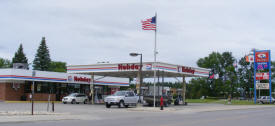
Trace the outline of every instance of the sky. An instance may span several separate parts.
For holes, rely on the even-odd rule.
[[[141,21],[153,17],[157,12],[157,61],[188,66],[197,67],[196,63],[198,59],[208,56],[212,52],[221,52],[230,51],[238,59],[249,53],[252,48],[263,50],[267,49],[271,50],[271,59],[275,58],[273,51],[275,48],[275,18],[274,14],[275,10],[275,0],[0,0],[0,57],[11,60],[21,43],[23,44],[24,51],[29,61],[32,62],[42,38],[46,36],[46,42],[49,48],[51,59],[54,61],[60,61],[67,62],[67,65],[75,65],[94,64],[100,62],[120,63],[123,62],[139,62],[139,57],[130,57],[128,53],[135,52],[143,54],[143,61],[153,61],[154,57],[153,53],[155,33],[154,31],[144,31],[141,27]]]

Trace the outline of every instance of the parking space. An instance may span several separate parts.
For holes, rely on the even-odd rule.
[[[153,116],[165,116],[174,115],[181,116],[187,114],[193,114],[203,112],[207,112],[231,110],[248,109],[254,109],[259,108],[261,109],[269,107],[275,107],[270,105],[248,105],[244,106],[236,105],[211,104],[190,104],[187,106],[176,106],[172,105],[168,107],[166,107],[162,111],[158,106],[157,108],[139,105],[137,107],[123,108],[119,108],[116,106],[112,106],[111,108],[107,108],[102,104],[94,104],[96,105],[88,104],[69,104],[55,103],[55,112],[47,112],[47,103],[34,103],[34,110],[35,116],[31,116],[31,103],[10,103],[0,102],[0,122],[19,122],[38,121],[42,121],[49,120],[53,121],[60,120],[102,120],[100,121],[109,120],[115,120],[120,119],[126,120],[132,118],[140,118],[141,114],[145,118],[150,118]],[[50,109],[51,111],[51,105],[49,105]]]

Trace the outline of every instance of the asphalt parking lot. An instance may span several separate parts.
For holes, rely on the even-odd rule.
[[[214,104],[192,103],[191,103],[186,106],[179,106],[171,105],[168,107],[164,107],[164,111],[161,111],[159,107],[153,107],[138,105],[137,107],[133,106],[131,106],[128,108],[118,108],[118,106],[114,105],[110,108],[106,108],[104,104],[69,104],[55,103],[54,106],[55,113],[79,114],[89,114],[111,112],[127,112],[132,111],[130,112],[138,111],[149,112],[153,111],[168,112],[180,111],[184,112],[189,111],[195,112],[200,111],[207,111],[235,109],[239,109],[265,107],[271,107],[275,105],[234,105]],[[1,108],[0,112],[26,112],[26,113],[31,111],[31,104],[30,102],[26,103],[10,103],[0,102],[0,108]],[[37,112],[46,112],[47,110],[51,111],[52,109],[52,104],[44,103],[35,103],[34,106],[34,111]]]
[[[130,117],[134,117],[138,115],[143,115],[144,117],[149,116],[156,116],[163,115],[178,114],[182,115],[199,113],[202,112],[223,111],[230,110],[247,109],[264,108],[275,107],[274,105],[234,105],[212,104],[200,104],[198,103],[188,104],[188,106],[178,106],[170,105],[169,107],[165,107],[162,111],[159,107],[153,108],[155,107],[150,107],[139,105],[136,107],[123,108],[119,108],[116,106],[112,106],[111,108],[107,108],[102,104],[97,104],[93,105],[89,104],[67,104],[57,103],[53,106],[55,106],[55,112],[47,112],[47,103],[34,103],[34,116],[30,115],[31,111],[31,103],[10,103],[0,102],[0,123],[7,122],[44,121],[67,120],[90,120],[113,119],[118,119]],[[49,110],[51,110],[51,103],[49,106]]]

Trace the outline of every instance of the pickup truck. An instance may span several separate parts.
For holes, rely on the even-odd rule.
[[[270,96],[262,96],[258,99],[257,100],[256,102],[262,104],[269,104],[270,102]],[[271,98],[271,103],[274,104],[275,102],[275,100],[272,96]]]
[[[113,95],[107,96],[104,100],[106,107],[106,108],[110,108],[113,105],[118,105],[119,108],[123,107],[127,107],[126,108],[131,105],[132,106],[136,106],[138,102],[139,98],[138,95],[137,97],[133,91],[116,91]]]

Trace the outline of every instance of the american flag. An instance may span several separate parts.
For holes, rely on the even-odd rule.
[[[153,17],[149,19],[144,20],[146,21],[142,21],[142,29],[145,30],[156,30],[156,16]]]

